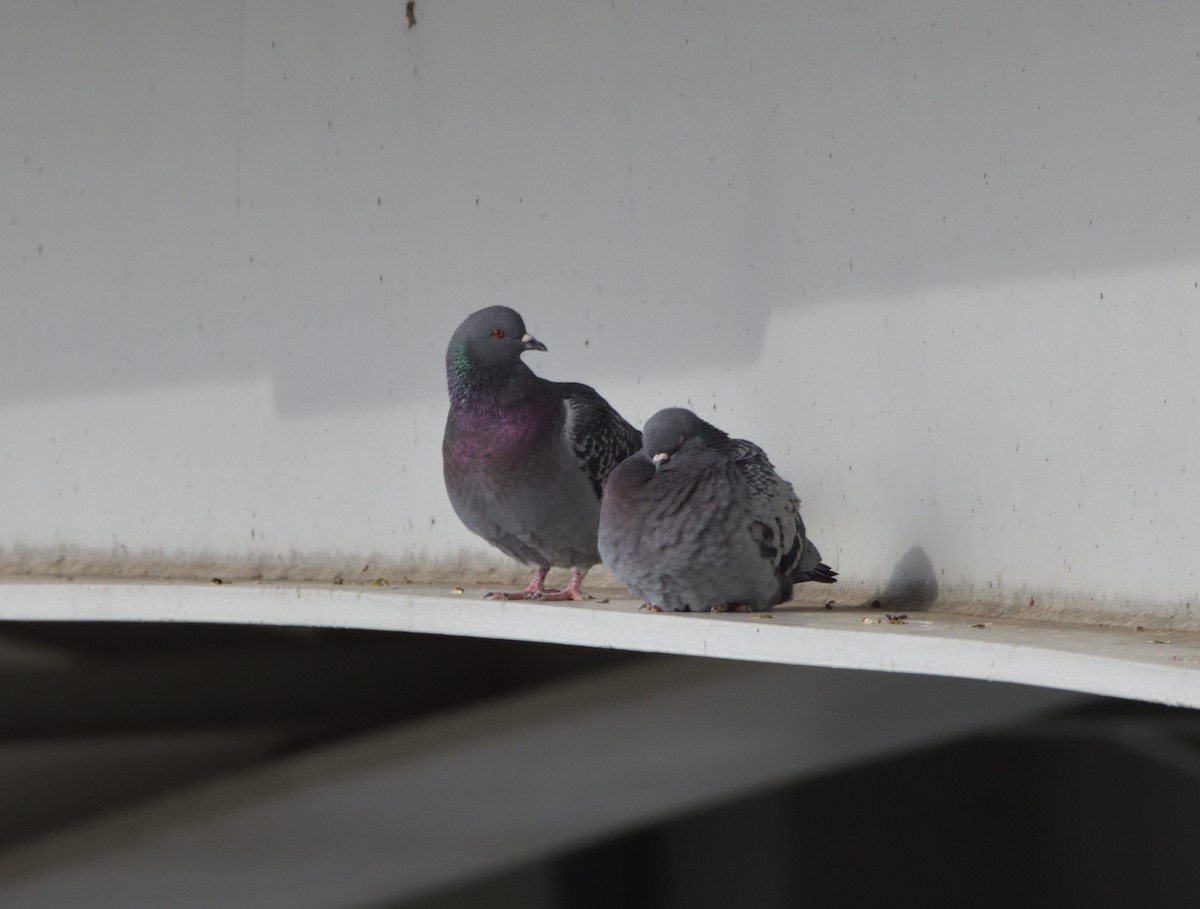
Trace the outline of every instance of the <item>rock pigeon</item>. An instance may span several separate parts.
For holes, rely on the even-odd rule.
[[[509,307],[492,306],[469,315],[452,335],[445,357],[450,404],[443,444],[444,479],[452,506],[465,525],[507,555],[536,569],[530,584],[518,593],[490,593],[489,598],[514,599],[582,600],[581,583],[589,568],[600,561],[597,540],[601,491],[610,470],[641,446],[641,434],[588,385],[547,381],[534,374],[520,359],[525,351],[545,351],[547,347],[527,332],[521,316]],[[572,567],[573,577],[563,590],[547,590],[543,583],[550,567]]]
[[[791,599],[794,583],[804,581],[835,583],[837,573],[823,562],[814,544],[807,538],[794,488],[777,474],[763,450],[749,441],[735,439],[683,408],[668,408],[655,413],[643,427],[644,447],[611,471],[601,506],[599,548],[605,564],[630,591],[646,600],[643,610],[706,611],[718,612],[764,610]]]

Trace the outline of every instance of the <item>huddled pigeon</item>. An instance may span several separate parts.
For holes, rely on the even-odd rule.
[[[641,435],[592,388],[583,384],[550,382],[535,375],[520,359],[525,351],[545,351],[547,347],[527,332],[521,315],[506,306],[492,306],[469,315],[452,335],[445,357],[450,404],[443,444],[444,481],[455,512],[468,528],[508,555],[536,568],[530,584],[520,592],[488,594],[498,599],[582,600],[581,584],[588,569],[600,561],[597,540],[601,493],[605,479],[614,467],[641,446]],[[543,584],[549,567],[573,568],[572,579],[563,590],[547,590]]]
[[[629,590],[646,601],[643,610],[706,611],[716,612],[764,610],[791,599],[794,583],[804,581],[835,583],[837,573],[824,563],[806,534],[794,488],[777,474],[764,452],[750,441],[734,439],[684,408],[667,408],[656,413],[643,426],[643,447],[611,472],[602,501],[599,546],[604,563]]]

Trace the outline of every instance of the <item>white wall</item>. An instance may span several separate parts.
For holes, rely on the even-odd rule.
[[[66,554],[352,564],[369,557],[397,566],[493,557],[455,522],[440,483],[444,342],[463,314],[490,302],[515,305],[551,351],[528,358],[546,376],[591,382],[636,423],[666,404],[688,403],[722,427],[760,442],[800,490],[813,537],[851,586],[880,587],[914,545],[930,557],[943,596],[1186,616],[1200,608],[1200,468],[1192,456],[1200,446],[1200,7],[1190,3],[678,3],[418,0],[416,28],[407,29],[403,3],[76,4],[26,0],[0,8],[0,545],[13,565]]]

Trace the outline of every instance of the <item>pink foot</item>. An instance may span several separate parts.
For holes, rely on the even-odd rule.
[[[582,594],[581,587],[583,578],[586,571],[575,569],[567,586],[560,590],[545,590],[539,599],[545,601],[582,601],[586,597]]]
[[[650,603],[644,603],[639,609],[640,612],[657,613],[661,613],[663,610],[659,607]]]
[[[741,604],[735,604],[727,603],[716,605],[710,608],[710,612],[717,613],[733,612],[740,613],[748,613],[752,612],[751,607]]]
[[[486,594],[485,599],[490,600],[507,601],[533,599],[539,599],[545,595],[544,582],[548,569],[544,568],[537,568],[530,582],[525,589],[515,592],[509,592],[497,591]]]

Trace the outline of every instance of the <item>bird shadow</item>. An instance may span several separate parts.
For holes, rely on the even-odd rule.
[[[918,611],[927,610],[936,602],[939,592],[938,583],[931,559],[921,546],[912,546],[896,564],[885,588],[871,596],[863,605],[895,611]]]

